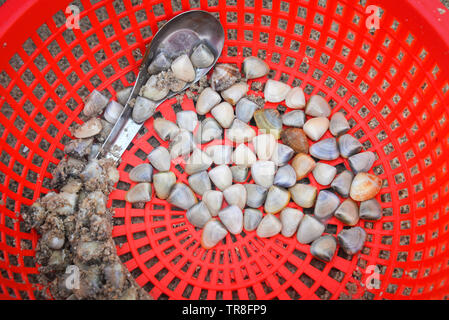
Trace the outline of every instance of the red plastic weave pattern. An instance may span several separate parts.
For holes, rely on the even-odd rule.
[[[327,265],[311,257],[308,247],[281,236],[266,240],[257,239],[254,233],[226,237],[225,243],[207,252],[199,244],[200,232],[188,223],[183,211],[174,211],[167,203],[156,198],[143,209],[137,209],[123,201],[125,192],[131,185],[126,172],[136,165],[159,143],[165,145],[152,130],[150,119],[124,155],[120,166],[121,180],[110,198],[110,204],[116,207],[114,236],[118,253],[138,283],[157,299],[288,299],[389,298],[440,299],[449,297],[449,214],[447,160],[449,137],[448,119],[449,79],[448,41],[438,24],[448,20],[439,1],[391,1],[293,0],[265,2],[261,0],[233,1],[196,0],[138,1],[83,0],[72,2],[81,9],[80,29],[67,30],[65,9],[70,1],[28,0],[18,9],[10,1],[0,8],[0,31],[2,58],[0,65],[0,264],[0,299],[38,298],[35,288],[37,269],[32,259],[37,241],[36,232],[24,232],[18,214],[49,189],[50,173],[63,155],[63,144],[71,137],[68,128],[73,121],[80,123],[78,116],[83,107],[82,98],[95,88],[113,98],[117,89],[133,84],[145,45],[164,22],[182,11],[198,8],[216,13],[225,29],[226,39],[221,61],[241,64],[245,56],[256,55],[266,59],[273,71],[269,76],[304,88],[308,96],[319,93],[331,101],[333,112],[345,110],[352,126],[351,133],[379,157],[372,170],[385,180],[380,196],[385,217],[378,223],[359,222],[368,232],[367,243],[361,253],[350,258],[340,251]],[[372,3],[383,8],[379,31],[371,32],[365,27],[366,9]],[[366,289],[370,266],[377,266],[381,274],[380,289]],[[175,99],[158,108],[163,116],[173,120]],[[343,227],[334,218],[325,231],[336,235]],[[180,164],[171,166],[180,181],[187,182]],[[182,109],[193,109],[193,103],[187,99],[182,102]],[[42,14],[35,15],[37,5]]]

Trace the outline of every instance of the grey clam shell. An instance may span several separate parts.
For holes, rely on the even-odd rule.
[[[334,236],[330,235],[325,235],[313,241],[311,245],[310,250],[311,254],[315,257],[326,262],[327,262],[331,261],[336,251],[337,245],[337,241]]]
[[[274,178],[274,185],[285,188],[293,187],[296,183],[296,174],[294,169],[290,165],[286,165],[284,166],[283,166],[278,169]]]
[[[304,215],[303,212],[297,209],[291,208],[286,208],[281,211],[280,215],[280,219],[282,224],[282,227],[281,234],[286,237],[290,237],[294,235],[296,232],[298,228],[300,222]]]
[[[134,186],[126,193],[125,200],[131,203],[142,202],[147,202],[151,200],[152,191],[150,183],[143,182],[145,183],[140,183]]]
[[[245,207],[247,198],[247,192],[245,187],[241,184],[235,184],[223,190],[223,195],[229,206],[234,205],[238,207],[242,210]]]
[[[233,181],[238,182],[245,182],[248,178],[249,174],[249,170],[248,167],[242,166],[233,166],[230,168],[232,173]]]
[[[138,182],[152,182],[153,174],[153,167],[149,164],[144,163],[133,168],[129,173],[129,177],[131,181]]]
[[[335,211],[339,207],[340,202],[339,198],[332,192],[325,190],[321,190],[318,195],[315,206],[314,213],[315,217],[321,220],[326,220],[332,217]]]
[[[252,208],[257,208],[261,207],[264,203],[266,199],[268,191],[268,188],[255,184],[246,184],[244,185],[247,191],[247,206],[251,207]]]
[[[104,113],[104,117],[109,123],[114,124],[115,124],[124,108],[121,104],[113,100],[111,100],[107,106]]]
[[[257,236],[261,238],[268,238],[276,235],[280,233],[282,229],[282,223],[277,217],[270,213],[267,213],[263,218],[259,224],[256,231]]]
[[[238,119],[246,123],[248,123],[252,118],[254,114],[254,113],[259,107],[256,103],[244,97],[244,98],[240,99],[236,105],[235,112],[237,120]]]
[[[368,152],[359,153],[349,157],[348,161],[350,166],[352,170],[355,174],[362,172],[368,172],[371,168],[373,165],[375,161],[375,154],[370,151],[366,151]]]
[[[222,128],[216,120],[212,118],[207,118],[203,120],[195,133],[195,141],[198,143],[203,144],[211,141],[217,139],[221,139],[221,138],[223,134],[223,130]]]
[[[234,205],[232,205],[220,211],[218,215],[221,221],[225,226],[230,233],[235,234],[239,234],[242,232],[243,228],[243,214],[240,208]]]
[[[170,170],[171,160],[170,154],[168,150],[164,147],[160,146],[151,151],[149,155],[148,154],[148,159],[154,168],[155,168],[159,171],[168,171]]]
[[[217,216],[222,206],[223,200],[223,194],[221,191],[215,190],[209,190],[203,193],[202,200],[205,203],[209,210],[212,216]]]
[[[363,145],[359,142],[360,141],[352,136],[352,135],[348,134],[344,134],[338,138],[338,144],[340,153],[342,157],[347,158],[358,153],[363,149]]]
[[[320,185],[326,186],[330,184],[333,180],[337,172],[337,169],[333,166],[329,165],[325,163],[320,162],[316,164],[316,165],[312,172],[315,179]]]
[[[347,199],[343,202],[342,202],[335,212],[335,217],[342,222],[347,225],[353,226],[357,224],[359,220],[359,209],[357,203],[351,199]]]
[[[336,112],[331,118],[330,122],[330,126],[329,129],[332,135],[336,136],[336,137],[346,133],[350,130],[350,126],[343,113],[340,112]]]
[[[364,229],[360,227],[352,227],[354,228],[346,229],[342,230],[337,236],[338,242],[342,248],[347,254],[352,255],[358,252],[363,248],[366,238],[366,233]]]
[[[170,171],[165,171],[167,172],[160,172],[153,175],[153,183],[155,190],[156,196],[160,199],[167,199],[170,193],[171,188],[175,185],[176,181],[176,177],[174,173]]]
[[[97,118],[91,118],[91,119],[84,123],[76,129],[73,133],[74,137],[77,138],[89,138],[94,136],[100,133],[103,127],[101,120]]]
[[[174,159],[180,156],[188,155],[193,149],[194,147],[194,143],[192,133],[186,130],[182,129],[181,129],[177,136],[172,140],[169,147],[170,153],[171,158]]]
[[[297,235],[297,241],[303,244],[307,244],[317,239],[321,236],[325,229],[325,225],[323,224],[315,218],[311,216],[306,214],[302,219],[298,228]]]
[[[349,170],[345,170],[341,172],[341,173],[337,175],[331,184],[331,187],[338,193],[343,197],[347,198],[349,195],[350,190],[352,182],[354,178],[354,174],[350,171]]]
[[[228,232],[224,225],[218,220],[212,219],[207,222],[203,229],[201,239],[201,243],[204,249],[208,249],[212,248],[225,238]]]
[[[144,122],[152,116],[155,112],[157,105],[156,103],[150,100],[140,96],[138,96],[135,101],[132,114],[132,119],[137,123],[142,123]]]
[[[197,198],[191,188],[186,185],[182,183],[176,183],[172,188],[169,196],[167,200],[169,203],[179,208],[186,210],[190,209],[194,205],[198,202]]]
[[[331,109],[327,101],[322,97],[318,95],[314,95],[308,100],[305,111],[306,115],[308,115],[314,117],[329,117],[331,113]]]
[[[158,118],[154,120],[153,125],[154,129],[160,138],[165,141],[172,140],[177,136],[180,130],[178,126],[174,123],[168,120],[162,118]]]
[[[382,215],[382,208],[380,204],[375,198],[369,200],[363,201],[360,203],[359,214],[360,218],[366,220],[377,220],[381,219]]]
[[[123,106],[125,106],[128,101],[129,98],[132,91],[133,87],[128,87],[118,91],[116,94],[117,101]]]
[[[194,150],[191,155],[187,160],[185,164],[185,168],[184,169],[187,174],[190,175],[203,171],[207,170],[212,164],[212,160],[206,153],[199,149],[194,149]]]
[[[199,202],[186,211],[186,216],[187,220],[193,225],[200,228],[203,228],[204,226],[212,217],[207,207],[203,202]]]
[[[176,114],[177,124],[179,128],[184,129],[188,131],[193,132],[198,124],[198,118],[196,112],[187,110],[183,111],[180,111]]]
[[[262,219],[262,213],[260,210],[252,208],[246,208],[244,212],[244,229],[247,231],[252,231],[256,230]]]
[[[302,128],[304,125],[306,121],[306,117],[304,111],[300,110],[293,110],[293,111],[286,113],[285,112],[282,116],[282,121],[285,126],[288,126]]]
[[[83,113],[88,117],[96,116],[100,114],[104,109],[107,105],[109,101],[109,99],[97,90],[93,90],[89,95],[86,100],[85,105],[83,109]]]
[[[205,44],[201,43],[194,49],[190,57],[190,59],[194,67],[199,68],[206,68],[210,66],[211,66],[215,59],[214,55],[209,48]]]
[[[277,166],[281,167],[285,165],[290,161],[294,154],[294,150],[290,147],[286,145],[277,142],[272,156],[271,159]]]
[[[157,55],[156,56],[150,64],[148,68],[148,72],[151,74],[156,74],[162,71],[168,70],[171,66],[171,62],[169,58],[162,52]]]
[[[309,150],[310,155],[311,155],[316,158],[323,160],[334,160],[338,158],[340,156],[336,140],[335,138],[329,138],[320,141],[312,145]]]
[[[202,171],[194,174],[189,177],[188,180],[190,186],[193,191],[197,194],[202,196],[204,193],[212,188],[210,179],[208,174],[206,171]]]

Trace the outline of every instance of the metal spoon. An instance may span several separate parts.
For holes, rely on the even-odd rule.
[[[224,41],[224,31],[222,26],[218,20],[211,14],[205,11],[196,10],[182,13],[173,18],[164,25],[156,34],[146,51],[134,86],[126,104],[120,116],[108,137],[100,149],[95,158],[97,158],[101,155],[117,162],[140,129],[144,123],[136,123],[132,118],[132,108],[129,102],[138,96],[142,86],[145,84],[149,77],[148,68],[153,59],[160,53],[163,52],[170,57],[175,57],[185,53],[189,54],[199,43],[205,43],[213,52],[215,59],[212,65],[208,68],[196,69],[196,77],[194,81],[186,85],[183,90],[188,88],[209,72],[210,69],[214,66],[222,52]],[[168,96],[157,102],[158,106],[166,100],[171,98],[179,93],[170,92]]]

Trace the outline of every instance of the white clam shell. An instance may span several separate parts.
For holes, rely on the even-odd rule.
[[[314,212],[315,217],[320,220],[324,221],[332,217],[333,214],[340,204],[340,201],[337,195],[332,192],[325,190],[321,190],[318,194],[315,205]]]
[[[61,237],[57,236],[53,236],[46,239],[46,242],[49,248],[54,250],[58,250],[62,248],[64,246],[65,240],[63,236]]]
[[[236,105],[235,112],[236,118],[246,123],[249,123],[254,114],[254,113],[259,107],[256,103],[252,101],[247,98],[244,97],[240,99]]]
[[[179,208],[186,210],[190,209],[194,205],[198,202],[198,201],[194,193],[190,187],[182,183],[176,183],[172,188],[169,197],[166,199],[169,203]]]
[[[171,65],[171,69],[175,77],[185,82],[192,82],[195,78],[195,71],[191,61],[190,61],[189,57],[185,54],[183,54],[175,59],[172,63]]]
[[[287,207],[287,208],[283,209],[280,214],[280,220],[282,224],[282,227],[281,234],[286,237],[290,237],[294,235],[298,229],[299,224],[304,215],[303,212],[297,209]]]
[[[241,233],[243,229],[243,214],[241,209],[235,205],[231,205],[231,206],[225,208],[218,213],[218,215],[221,221],[225,226],[229,232],[236,235]]]
[[[297,180],[295,170],[289,165],[284,165],[278,169],[274,178],[274,185],[285,188],[289,188],[295,185]]]
[[[348,225],[353,226],[357,224],[359,220],[359,209],[357,203],[351,199],[347,199],[341,203],[337,209],[334,214],[337,219],[341,221],[345,224]]]
[[[194,49],[190,57],[190,59],[194,67],[199,68],[206,68],[212,65],[215,59],[214,55],[209,48],[205,44],[201,43]]]
[[[169,88],[158,84],[158,76],[156,75],[152,75],[148,80],[141,90],[141,95],[144,97],[153,101],[158,101],[164,98],[168,95],[169,92]]]
[[[261,211],[257,209],[250,208],[246,208],[244,212],[244,229],[247,231],[252,231],[256,230],[261,221],[263,216]]]
[[[208,87],[207,86],[200,94],[196,103],[196,110],[199,115],[204,115],[207,113],[215,106],[221,101],[221,97],[217,92],[212,89]]]
[[[176,181],[176,176],[173,172],[169,171],[165,172],[160,172],[153,175],[153,183],[156,195],[159,199],[163,199],[163,200],[167,199],[170,193],[172,187],[175,185]]]
[[[74,137],[79,138],[89,138],[94,136],[100,133],[103,127],[101,120],[97,118],[91,118],[91,119],[84,123],[76,129],[73,133]]]
[[[282,121],[283,125],[287,126],[294,127],[302,128],[304,125],[306,121],[306,117],[304,111],[300,110],[294,110],[289,112],[282,115]]]
[[[256,154],[259,160],[270,160],[274,152],[277,142],[274,136],[270,134],[260,134],[262,135],[255,136],[252,141]]]
[[[330,235],[324,235],[313,241],[312,245],[311,243],[310,251],[313,256],[317,258],[327,262],[331,261],[336,251],[337,245],[337,241],[334,236]]]
[[[83,109],[83,113],[88,117],[92,117],[100,114],[104,109],[107,105],[109,101],[109,99],[98,91],[99,90],[93,90],[86,99],[84,108]]]
[[[195,193],[202,196],[204,193],[212,188],[210,179],[208,174],[206,171],[202,171],[189,176],[188,181],[191,188]]]
[[[276,146],[272,156],[271,159],[276,165],[280,167],[285,165],[290,161],[294,154],[294,150],[290,147],[286,145],[280,143],[276,143]]]
[[[212,217],[207,207],[203,202],[199,202],[186,211],[186,216],[187,220],[193,225],[202,229],[205,225]]]
[[[208,173],[211,180],[216,187],[222,191],[223,191],[227,188],[232,185],[232,173],[230,169],[227,165],[219,165],[209,171]]]
[[[280,220],[272,214],[268,213],[263,218],[259,224],[256,231],[257,236],[261,238],[268,238],[276,235],[280,233],[282,228],[282,224]]]
[[[330,184],[336,176],[337,170],[335,167],[325,163],[319,162],[318,162],[312,172],[315,179],[320,185],[326,186]]]
[[[273,79],[268,79],[265,85],[264,91],[264,95],[265,101],[269,102],[278,103],[283,101],[286,97],[291,88],[290,86],[280,81],[272,80]]]
[[[325,225],[323,224],[315,218],[307,214],[302,218],[302,219],[299,225],[297,233],[297,239],[299,243],[306,244],[310,243],[315,240],[319,238],[323,233],[325,229]]]
[[[247,206],[253,208],[258,208],[262,206],[265,202],[268,192],[268,188],[255,184],[246,184],[244,185],[247,191]]]
[[[306,101],[303,89],[299,87],[293,87],[287,94],[285,99],[285,103],[288,108],[295,109],[301,109],[305,108],[306,102]]]
[[[213,140],[217,139],[221,139],[223,133],[223,129],[222,128],[216,120],[212,118],[207,118],[202,121],[200,126],[198,126],[198,130],[195,133],[195,141],[200,144],[207,143]]]
[[[311,140],[316,141],[317,141],[325,134],[329,127],[329,121],[327,118],[323,117],[315,117],[317,118],[312,118],[310,119],[304,124],[303,129],[306,134]]]
[[[145,183],[140,183],[134,186],[129,190],[128,191],[125,196],[125,200],[131,203],[140,202],[147,202],[151,200],[152,191],[150,183],[143,182]]]
[[[177,124],[179,128],[184,129],[188,131],[193,132],[198,124],[198,118],[196,113],[197,112],[185,110],[187,111],[181,111],[176,114],[176,118]]]
[[[206,205],[208,207],[209,211],[212,216],[217,216],[222,206],[223,200],[223,194],[221,191],[215,190],[209,190],[203,193],[202,200]]]
[[[251,56],[246,58],[245,58],[243,62],[243,72],[246,78],[249,79],[253,79],[262,77],[268,74],[270,70],[268,64],[264,61],[257,57]]]
[[[153,172],[153,167],[149,164],[145,163],[137,166],[132,169],[129,173],[129,177],[131,181],[138,182],[152,182]]]
[[[314,206],[316,199],[317,193],[317,189],[315,186],[307,184],[303,184],[299,183],[289,189],[292,198],[295,203],[299,206],[303,208],[311,208]]]
[[[342,112],[337,112],[331,117],[329,131],[330,129],[331,134],[337,137],[338,136],[346,133],[350,130],[350,126],[345,116]]]
[[[232,162],[238,166],[242,166],[249,167],[255,162],[257,161],[256,155],[254,153],[248,146],[242,143],[237,146],[234,151],[232,155]]]
[[[230,127],[235,117],[234,113],[234,109],[231,104],[225,101],[226,102],[222,102],[216,106],[211,110],[211,113],[216,120],[221,126],[221,127],[226,129]]]
[[[267,188],[273,185],[275,173],[276,173],[276,167],[273,161],[259,160],[252,164],[251,169],[251,175],[255,183]]]
[[[366,151],[368,152],[359,153],[349,157],[348,160],[350,166],[352,170],[355,174],[362,172],[367,172],[370,170],[374,163],[376,159],[376,157],[374,153],[370,151]]]
[[[185,164],[185,168],[184,169],[187,174],[190,175],[194,174],[198,172],[207,170],[212,164],[212,160],[206,153],[199,149],[194,149],[194,150],[191,155],[187,160]]]
[[[241,143],[251,141],[256,135],[256,133],[254,129],[246,123],[238,119],[234,119],[234,120],[230,128],[226,130],[226,136],[229,140],[234,142],[237,143]]]
[[[245,207],[247,198],[247,192],[245,187],[241,184],[234,184],[224,190],[223,193],[225,199],[229,206],[230,205],[234,205],[242,209]]]
[[[291,196],[289,191],[283,188],[278,187],[273,185],[269,188],[266,200],[264,206],[264,210],[265,212],[274,214],[279,212],[287,206],[290,201]]]
[[[208,249],[212,248],[225,238],[228,232],[224,225],[218,220],[213,219],[208,221],[203,229],[201,237],[201,244],[203,248]]]
[[[121,104],[113,100],[111,100],[107,106],[104,113],[104,117],[109,123],[114,124],[115,124],[124,108]]]
[[[349,195],[350,190],[353,178],[354,178],[354,174],[350,171],[349,170],[345,170],[338,174],[332,182],[331,185],[332,188],[343,197],[347,198]]]
[[[194,144],[193,137],[192,133],[184,129],[181,129],[178,134],[171,142],[169,148],[171,158],[174,159],[180,156],[183,156],[189,154],[192,150],[193,152]]]
[[[238,182],[244,182],[248,179],[249,171],[248,167],[244,166],[233,166],[230,168],[232,173],[233,179],[233,181]]]
[[[248,90],[248,84],[245,82],[239,82],[232,85],[232,86],[227,89],[223,90],[221,93],[222,98],[226,101],[232,105],[234,105],[243,97],[247,94]]]
[[[213,163],[217,164],[218,165],[227,164],[231,163],[232,159],[232,157],[233,149],[231,145],[211,145],[206,148],[206,152],[208,156],[212,159]]]
[[[328,118],[329,117],[331,113],[331,109],[327,101],[322,97],[318,95],[313,95],[309,100],[307,103],[305,111],[306,115],[308,115],[314,117],[324,117]]]
[[[170,169],[171,163],[171,159],[169,151],[164,147],[160,146],[152,150],[148,156],[148,160],[150,161],[151,165],[159,171],[169,171]]]
[[[135,101],[133,108],[132,117],[133,120],[138,123],[142,123],[148,119],[154,114],[157,107],[156,103],[150,100],[140,96],[138,96]]]
[[[161,139],[165,141],[172,140],[177,136],[180,130],[178,126],[174,123],[168,120],[162,118],[158,118],[153,121],[153,126],[156,132]]]

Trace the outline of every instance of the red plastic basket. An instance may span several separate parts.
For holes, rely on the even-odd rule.
[[[274,72],[271,77],[302,85],[308,96],[323,92],[333,105],[333,111],[345,110],[353,126],[350,132],[378,155],[373,171],[385,180],[380,197],[385,217],[376,223],[360,222],[368,232],[367,242],[361,253],[349,258],[340,250],[330,263],[325,264],[312,257],[307,246],[281,236],[266,240],[257,239],[254,232],[226,238],[226,243],[207,251],[200,247],[200,231],[188,224],[183,211],[173,211],[165,201],[155,199],[143,209],[136,209],[123,201],[125,192],[131,184],[126,171],[138,164],[158,144],[167,145],[153,133],[151,119],[125,154],[120,167],[121,179],[108,204],[116,207],[113,233],[119,255],[138,283],[157,299],[296,299],[300,298],[315,299],[361,298],[372,299],[440,299],[449,297],[449,181],[448,176],[449,124],[449,13],[438,0],[378,1],[321,0],[247,1],[188,0],[138,1],[81,0],[73,3],[81,9],[81,29],[68,30],[65,25],[67,0],[8,0],[0,9],[0,200],[0,299],[38,298],[37,269],[33,259],[38,237],[35,231],[25,232],[19,214],[36,199],[49,191],[50,172],[63,156],[63,144],[71,138],[68,128],[73,121],[82,123],[78,116],[83,107],[82,98],[96,87],[112,98],[118,88],[133,84],[145,46],[163,23],[182,11],[198,8],[217,14],[225,30],[226,39],[221,61],[240,64],[245,56],[256,55],[266,58]],[[367,7],[374,4],[381,8],[380,29],[370,33],[365,24]],[[380,272],[380,287],[372,290],[366,287],[374,265]],[[170,119],[174,116],[172,99],[160,107],[161,113]],[[326,232],[337,234],[343,227],[337,220],[331,220]],[[186,182],[186,175],[173,166],[179,179]],[[192,101],[184,100],[182,108],[193,109]]]

